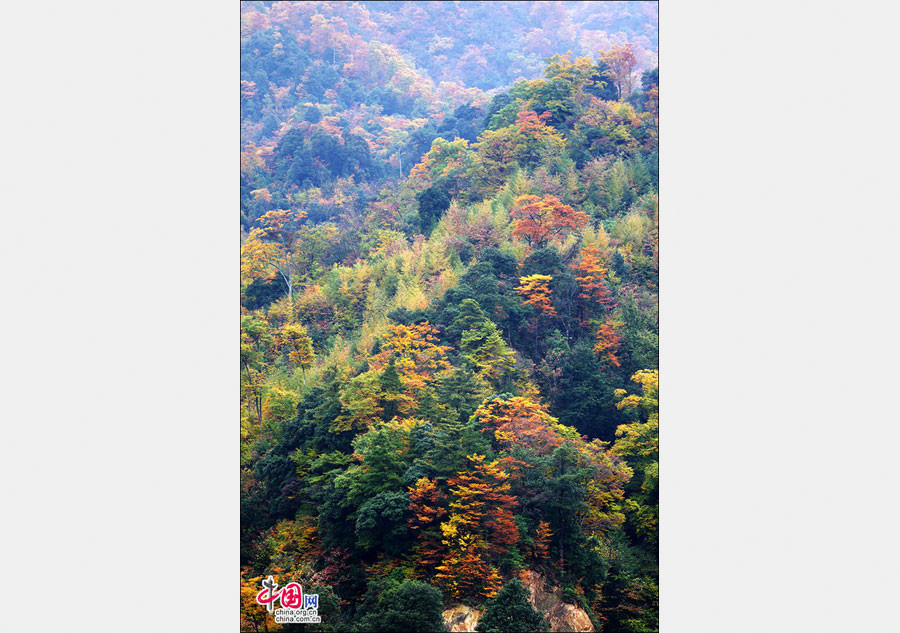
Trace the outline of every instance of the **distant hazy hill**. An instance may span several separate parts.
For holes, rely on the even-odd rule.
[[[658,42],[658,14],[656,2],[363,2],[377,28],[377,38],[394,45],[429,73],[434,82],[451,81],[487,90],[510,85],[517,79],[538,77],[543,70],[545,58],[570,51],[576,55],[593,54],[613,46],[631,42],[637,50],[639,71],[657,66]]]

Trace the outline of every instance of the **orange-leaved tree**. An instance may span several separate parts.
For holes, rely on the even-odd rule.
[[[451,364],[447,358],[448,346],[438,345],[437,331],[428,321],[419,324],[407,325],[390,325],[378,354],[370,358],[370,364],[376,371],[382,371],[393,356],[404,388],[409,393],[416,393],[432,383],[439,375],[451,369]]]
[[[484,430],[492,435],[499,448],[510,448],[514,446],[526,446],[543,455],[549,454],[563,442],[563,438],[552,427],[558,421],[546,412],[540,405],[524,397],[515,396],[508,399],[498,397],[487,400],[476,410],[475,415]]]
[[[534,557],[539,560],[547,559],[549,555],[549,546],[553,535],[548,522],[542,520],[539,523],[534,540],[533,551]]]
[[[515,544],[519,537],[512,510],[516,503],[515,497],[510,494],[509,474],[502,469],[498,460],[486,463],[484,455],[474,454],[467,457],[470,464],[470,470],[448,480],[453,500],[450,504],[450,523],[456,522],[458,529],[462,527],[471,532],[482,534],[488,543],[490,553],[495,556],[506,554],[508,546]]]
[[[608,286],[608,270],[603,264],[602,256],[598,247],[590,245],[582,248],[577,262],[571,265],[576,273],[576,279],[581,289],[578,297],[606,306],[612,303],[611,293]]]
[[[485,455],[474,454],[467,457],[470,469],[448,480],[452,500],[449,505],[450,513],[449,519],[440,525],[446,553],[436,575],[456,599],[468,597],[491,598],[500,588],[499,574],[489,561],[508,552],[508,547],[518,542],[518,529],[512,513],[517,501],[510,493],[509,474],[503,470],[497,460],[485,464]]]
[[[548,316],[556,316],[557,312],[552,304],[551,298],[552,292],[549,285],[553,276],[545,275],[536,274],[520,278],[520,285],[514,289],[522,296],[525,303],[539,309],[544,314]]]
[[[555,239],[563,239],[569,234],[580,229],[586,225],[589,218],[584,212],[563,203],[553,195],[542,198],[532,195],[524,195],[517,198],[509,214],[513,222],[513,235],[525,241],[530,249],[539,250]]]
[[[501,578],[497,570],[484,559],[486,547],[483,540],[472,534],[463,533],[450,535],[442,542],[448,547],[448,552],[437,569],[435,577],[454,599],[459,600],[473,598],[479,600],[495,596],[501,587]]]
[[[447,500],[445,495],[439,490],[435,481],[424,477],[416,481],[415,485],[409,488],[410,503],[409,508],[413,515],[409,522],[409,528],[417,532],[417,540],[414,550],[416,554],[415,560],[418,566],[428,575],[432,575],[436,567],[443,559],[446,554],[446,550],[441,541],[440,521],[448,514],[445,505]]]
[[[622,343],[621,328],[623,324],[619,321],[606,321],[600,325],[596,334],[597,340],[594,347],[594,352],[602,359],[617,367],[622,366],[618,357],[618,352]]]

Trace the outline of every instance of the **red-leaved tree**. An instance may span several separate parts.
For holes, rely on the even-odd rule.
[[[587,224],[588,216],[583,212],[563,203],[554,196],[538,197],[530,194],[518,197],[509,213],[513,221],[513,235],[525,241],[529,249],[536,250],[543,248],[556,239],[563,239],[572,232],[579,230]]]

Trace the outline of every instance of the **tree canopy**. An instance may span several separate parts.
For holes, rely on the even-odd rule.
[[[542,631],[549,627],[518,577],[536,569],[606,631],[644,631],[658,628],[659,326],[658,80],[655,3],[246,3],[241,4],[240,417],[242,631],[284,630],[254,601],[253,587],[269,576],[319,590],[322,621],[310,631],[441,631],[445,607],[462,604],[483,609],[478,631]]]

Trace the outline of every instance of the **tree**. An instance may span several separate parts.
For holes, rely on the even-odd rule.
[[[614,389],[621,386],[621,377],[618,372],[604,371],[607,364],[596,355],[590,339],[586,338],[580,340],[573,345],[560,364],[556,391],[552,394],[550,403],[553,415],[558,417],[561,423],[576,428],[580,433],[607,441],[613,441],[615,434],[616,426],[621,423],[621,415],[615,407]]]
[[[315,359],[312,342],[305,327],[299,324],[287,324],[281,328],[280,332],[281,346],[288,351],[288,360],[293,364],[301,368],[304,387],[306,385],[305,376],[305,372],[306,368],[310,367]]]
[[[467,298],[462,302],[458,315],[447,329],[450,334],[462,336],[459,349],[463,356],[475,366],[479,375],[490,383],[497,384],[502,376],[512,371],[515,365],[513,352],[503,340],[495,323],[486,316],[479,305],[475,300]]]
[[[365,631],[395,633],[435,633],[447,630],[441,614],[443,600],[440,590],[422,581],[408,579],[385,590],[379,598],[375,607],[361,619],[358,630]]]
[[[389,420],[396,416],[399,411],[398,402],[404,401],[404,393],[403,385],[396,367],[397,354],[393,354],[390,358],[379,379],[384,420]]]
[[[280,209],[267,212],[259,220],[260,227],[252,230],[241,250],[241,278],[248,281],[260,275],[280,275],[287,286],[289,299],[292,305],[293,285],[293,276],[296,271],[297,264],[295,253],[297,246],[296,225],[306,217],[306,212]]]
[[[428,188],[416,195],[418,206],[420,221],[420,227],[423,234],[428,235],[441,216],[441,214],[449,208],[451,199],[448,193],[436,185]]]
[[[262,576],[245,578],[247,572],[242,568],[241,573],[240,595],[241,609],[241,629],[257,633],[268,630],[268,613],[265,606],[260,605],[256,599],[261,587]]]
[[[529,592],[518,578],[514,578],[507,583],[495,597],[488,601],[486,610],[475,629],[480,633],[506,633],[549,632],[550,628],[543,613],[533,608],[529,600]]]
[[[579,230],[587,224],[589,219],[585,213],[563,203],[554,196],[539,197],[532,195],[524,195],[517,198],[509,214],[513,221],[513,235],[525,241],[530,249],[541,249],[556,239],[564,239],[569,233]]]
[[[460,302],[457,315],[447,328],[447,332],[457,340],[461,337],[463,332],[481,327],[488,319],[477,300],[470,298],[465,298]]]
[[[464,357],[470,361],[476,368],[479,375],[492,384],[499,385],[501,378],[515,368],[514,353],[503,340],[495,324],[491,320],[487,320],[479,329],[470,329],[463,333],[460,349]]]
[[[408,544],[407,515],[410,503],[409,498],[404,492],[394,492],[386,491],[378,494],[364,502],[357,511],[356,530],[359,546],[368,550],[376,549],[385,552],[390,555],[395,555],[401,552]]]
[[[468,456],[471,468],[448,481],[452,500],[449,506],[451,514],[449,523],[453,525],[454,530],[464,529],[481,535],[487,540],[490,553],[496,556],[506,553],[508,546],[514,545],[518,540],[518,530],[515,523],[512,510],[516,502],[515,497],[510,494],[509,474],[502,469],[498,459],[486,464],[484,455],[475,454]]]
[[[342,414],[335,419],[329,430],[334,433],[371,428],[382,419],[381,399],[379,393],[379,376],[374,370],[362,373],[347,381],[341,393],[340,401],[342,406]]]
[[[435,397],[435,391],[432,385],[424,388],[416,402],[416,417],[438,424],[451,420],[456,416],[448,410],[446,406],[439,403]]]
[[[442,543],[446,549],[442,564],[437,566],[437,576],[456,599],[492,597],[500,587],[499,573],[488,561],[508,552],[510,547],[518,541],[518,529],[512,512],[517,500],[510,493],[509,474],[503,471],[498,460],[486,463],[484,454],[468,455],[469,469],[448,480],[451,498],[448,520],[441,524]]]
[[[451,142],[439,137],[433,140],[430,149],[412,169],[409,176],[410,182],[415,188],[422,190],[416,198],[421,210],[424,202],[427,216],[432,217],[449,207],[450,198],[456,197],[467,188],[466,175],[473,165],[474,153],[468,148],[468,141],[458,138]]]
[[[569,54],[563,55],[557,54],[548,59],[544,74],[547,80],[543,82],[533,82],[538,86],[534,96],[534,104],[535,108],[552,114],[551,121],[555,127],[562,128],[580,113],[587,98],[584,91],[588,89],[603,88],[605,83],[594,79],[597,69],[588,56],[578,57],[573,61]]]
[[[594,348],[595,353],[602,359],[616,367],[620,367],[621,364],[617,354],[622,342],[622,337],[620,333],[622,322],[616,321],[607,321],[600,325],[596,334],[597,339]]]
[[[608,270],[602,263],[600,251],[596,246],[586,246],[581,250],[578,262],[570,265],[576,272],[576,279],[581,289],[578,297],[598,304],[606,309],[612,302],[611,293],[607,284],[608,276]]]
[[[439,402],[456,414],[458,421],[466,423],[484,398],[480,395],[479,386],[472,372],[467,369],[458,369],[452,373],[441,377],[436,384],[436,394]]]
[[[645,92],[650,90],[654,86],[659,86],[659,67],[643,72],[641,80],[641,86]]]
[[[240,361],[243,371],[241,376],[243,391],[249,395],[256,413],[258,422],[262,423],[262,402],[265,389],[265,376],[274,345],[274,340],[269,330],[268,324],[265,320],[250,316],[241,318],[241,334]]]
[[[431,444],[427,449],[422,457],[422,464],[425,473],[442,483],[455,476],[469,465],[468,456],[474,454],[486,454],[490,449],[490,442],[477,430],[474,422],[468,419],[464,422],[460,419],[449,419],[437,424],[431,439]]]
[[[360,464],[351,466],[341,478],[340,486],[346,490],[346,499],[354,507],[359,507],[364,502],[383,492],[403,490],[403,475],[409,465],[410,457],[407,448],[409,431],[400,425],[384,424],[357,437],[353,442],[353,448],[361,460]]]
[[[432,383],[439,376],[452,367],[446,355],[450,347],[438,345],[437,330],[426,321],[420,324],[406,325],[389,325],[380,352],[369,360],[372,368],[381,371],[393,357],[407,395],[413,396]]]
[[[536,559],[541,560],[546,559],[549,555],[549,547],[553,534],[548,522],[542,520],[539,523],[534,540],[533,552]]]
[[[651,114],[655,130],[658,132],[659,128],[659,85],[655,85],[646,92],[647,98],[645,106],[646,111]]]
[[[478,536],[466,533],[448,535],[445,531],[446,538],[442,541],[448,550],[441,564],[437,566],[435,576],[455,600],[473,599],[477,601],[495,596],[501,586],[501,579],[498,571],[485,560],[486,544]],[[443,531],[448,524],[441,525]]]
[[[523,164],[533,163],[539,160],[543,151],[554,148],[561,149],[564,145],[564,140],[555,128],[544,122],[551,117],[551,112],[545,112],[540,115],[531,110],[523,109],[517,114],[516,121],[514,125],[516,142],[514,147],[516,160]]]
[[[440,523],[447,514],[445,506],[447,499],[437,486],[436,481],[423,477],[416,481],[415,485],[409,488],[409,511],[413,514],[408,523],[409,529],[416,531],[417,535],[417,542],[415,548],[417,565],[428,574],[433,574],[435,567],[439,564],[446,553],[441,537]]]
[[[548,454],[564,440],[553,427],[558,422],[532,400],[518,396],[510,397],[506,394],[488,400],[475,412],[475,416],[485,432],[489,434],[500,448],[511,448],[517,446],[525,446],[541,454]]]
[[[484,130],[473,147],[475,154],[474,164],[470,172],[470,179],[477,184],[470,198],[475,199],[499,188],[518,167],[529,167],[538,163],[546,156],[557,156],[563,153],[566,141],[556,129],[549,125],[544,121],[552,115],[548,111],[540,115],[516,102],[508,104],[504,110],[509,109],[501,127]]]
[[[658,538],[658,488],[659,464],[659,370],[642,370],[635,373],[630,379],[641,386],[641,394],[626,395],[625,389],[616,390],[616,395],[622,398],[616,406],[620,409],[637,409],[642,417],[636,422],[620,425],[616,432],[616,440],[612,449],[615,454],[624,458],[636,474],[629,485],[630,499],[627,505],[629,517],[635,525],[637,533],[652,543],[656,543]]]
[[[631,94],[632,88],[632,72],[637,63],[634,53],[634,46],[629,43],[621,46],[615,47],[601,53],[601,61],[606,64],[607,70],[603,73],[606,77],[610,78],[616,87],[618,100],[623,100]]]
[[[573,438],[565,441],[550,454],[550,468],[544,474],[548,497],[541,509],[552,527],[558,558],[558,568],[565,579],[579,580],[583,587],[592,589],[603,577],[603,562],[598,553],[600,545],[594,533],[607,534],[625,519],[621,511],[622,487],[629,473],[603,451],[603,444],[586,444]]]
[[[551,290],[549,286],[552,277],[548,275],[542,275],[536,274],[520,278],[520,285],[514,289],[522,296],[525,303],[536,308],[546,315],[552,317],[558,316],[551,300]]]

